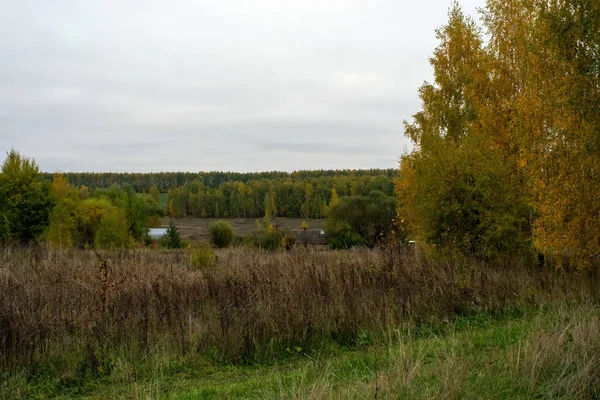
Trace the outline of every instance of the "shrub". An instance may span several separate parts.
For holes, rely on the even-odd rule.
[[[285,235],[285,232],[281,231],[273,231],[269,232],[265,232],[258,236],[258,247],[267,250],[276,250],[281,248],[281,243],[282,239]]]
[[[180,235],[176,227],[172,221],[171,221],[166,233],[163,237],[158,240],[159,244],[161,247],[173,249],[178,248],[183,248],[184,244],[181,239]]]
[[[287,233],[282,237],[281,242],[281,247],[287,251],[291,250],[294,246],[296,242],[295,236],[291,233]]]
[[[238,235],[234,235],[232,242],[232,245],[238,247],[243,245],[244,243],[244,236]]]
[[[211,267],[215,265],[216,259],[216,255],[214,250],[209,246],[205,244],[201,243],[196,247],[192,250],[191,257],[191,264],[192,268],[197,269],[202,269]]]
[[[286,231],[276,230],[270,232],[266,231],[256,234],[251,234],[244,237],[243,241],[244,247],[252,247],[259,248],[267,250],[277,250],[282,248],[282,240],[286,235]]]
[[[360,244],[364,244],[370,247],[374,246],[383,238],[387,237],[391,232],[394,226],[393,221],[396,215],[396,199],[386,195],[380,191],[373,191],[367,196],[353,196],[341,198],[338,204],[331,207],[328,211],[326,229],[328,235],[333,238],[335,246],[340,246],[345,248]]]
[[[222,221],[218,221],[210,224],[208,228],[209,232],[209,238],[211,243],[218,248],[223,248],[227,247],[232,243],[234,235],[232,226],[228,222]]]
[[[357,233],[353,230],[349,223],[345,221],[340,221],[342,222],[337,223],[334,229],[327,230],[329,247],[332,249],[347,249],[355,246],[364,244],[364,239]]]

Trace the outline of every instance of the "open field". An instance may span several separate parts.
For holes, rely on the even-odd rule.
[[[179,231],[182,239],[190,241],[208,240],[208,225],[212,222],[223,220],[231,224],[236,235],[245,235],[257,232],[257,226],[256,219],[233,218],[229,219],[197,218],[180,218],[173,220]],[[307,221],[311,229],[323,229],[326,219],[282,218],[273,219],[273,224],[277,223],[281,229],[290,229],[288,230],[300,229],[302,221]],[[163,227],[168,227],[171,219],[165,216],[162,221]],[[258,220],[262,223],[262,218]]]
[[[0,352],[1,398],[93,397],[100,398],[360,398],[409,396],[419,398],[537,397],[548,398],[597,398],[599,381],[598,303],[600,294],[598,276],[559,273],[528,266],[522,259],[492,265],[461,258],[422,253],[418,256],[400,248],[382,250],[321,251],[299,248],[287,253],[233,248],[217,252],[217,265],[195,270],[190,263],[190,250],[167,251],[147,250],[103,252],[104,264],[91,251],[55,251],[32,249],[4,249],[0,257]]]

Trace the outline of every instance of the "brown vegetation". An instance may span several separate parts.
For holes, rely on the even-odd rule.
[[[208,228],[209,224],[220,220],[215,218],[181,218],[173,220],[183,240],[194,241],[203,240],[208,241]],[[229,218],[224,220],[231,224],[234,230],[234,234],[242,236],[257,232],[257,224],[255,219]],[[305,220],[300,218],[276,218],[272,225],[278,225],[280,229],[296,230],[301,228],[301,223]],[[325,224],[325,219],[308,219],[311,228],[323,228]],[[168,226],[171,218],[162,218],[162,226]]]
[[[110,353],[146,355],[160,348],[183,353],[201,351],[230,360],[242,361],[254,357],[275,357],[280,350],[290,346],[310,347],[326,339],[352,343],[363,331],[380,332],[406,321],[423,322],[438,316],[446,316],[471,310],[500,311],[515,307],[539,306],[547,301],[598,302],[598,279],[585,275],[560,274],[528,267],[517,261],[493,266],[451,257],[416,257],[401,250],[365,250],[342,252],[297,249],[291,252],[269,253],[256,250],[232,249],[218,251],[216,266],[201,270],[192,269],[189,251],[155,251],[147,250],[102,253],[100,263],[94,252],[31,249],[7,249],[1,254],[0,281],[0,359],[2,369],[21,368],[24,364],[32,368],[40,361],[62,354],[82,354],[94,374],[110,367]]]

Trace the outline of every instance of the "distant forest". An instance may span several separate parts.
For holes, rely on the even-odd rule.
[[[67,178],[69,184],[76,186],[85,186],[90,189],[110,187],[115,184],[122,187],[130,186],[137,192],[148,192],[152,186],[156,186],[160,192],[166,193],[170,188],[187,184],[193,181],[199,181],[207,187],[215,189],[225,182],[241,182],[246,184],[252,181],[265,180],[263,179],[274,180],[280,179],[298,181],[324,177],[351,177],[358,178],[366,176],[374,177],[382,175],[391,178],[398,174],[398,169],[374,169],[362,170],[346,169],[344,170],[306,170],[290,172],[275,171],[242,173],[238,172],[174,172],[140,173],[92,172],[61,173]],[[55,173],[41,172],[42,181],[51,182]]]
[[[372,169],[370,170],[317,170],[311,171],[238,173],[232,172],[201,172],[197,173],[175,172],[145,173],[63,173],[69,184],[75,187],[85,186],[90,189],[100,189],[114,186],[131,188],[140,193],[150,193],[158,203],[166,206],[165,211],[169,216],[178,217],[227,218],[229,217],[252,218],[263,217],[267,214],[283,217],[321,218],[326,216],[332,197],[366,196],[375,191],[379,191],[388,196],[394,196],[394,178],[399,171],[392,169]],[[53,173],[42,173],[42,179],[48,182],[52,181]]]

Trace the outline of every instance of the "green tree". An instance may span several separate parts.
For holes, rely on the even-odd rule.
[[[47,187],[42,184],[38,165],[34,160],[20,155],[17,151],[11,150],[2,166],[0,177],[0,240],[4,240],[23,243],[28,243],[37,239],[46,229],[48,225],[52,204]]]
[[[150,195],[154,200],[157,204],[160,204],[160,194],[159,190],[156,185],[154,185],[149,189],[149,193]]]
[[[107,198],[95,198],[95,197],[83,201],[77,205],[77,213],[78,217],[77,222],[77,237],[76,244],[80,247],[90,247],[94,246],[97,231],[99,228],[104,217],[111,215],[119,215],[119,208],[118,208],[111,204]]]
[[[113,249],[117,249],[130,247],[133,243],[133,239],[130,234],[128,227],[123,216],[117,213],[115,214],[108,214],[101,219],[99,226],[95,233],[94,243],[97,248]]]
[[[343,220],[332,223],[330,219],[326,224],[326,228],[329,247],[335,250],[344,249],[348,249],[355,246],[363,245],[365,241],[358,233],[354,231],[352,227],[348,222]]]
[[[50,222],[46,236],[46,240],[51,247],[62,248],[71,248],[74,244],[74,232],[76,228],[76,222],[73,216],[74,208],[69,201],[61,201],[55,205],[50,216]]]
[[[444,247],[456,247],[465,252],[485,258],[511,253],[529,251],[530,232],[527,192],[522,173],[518,167],[518,146],[507,145],[506,135],[497,117],[495,89],[500,83],[492,81],[494,64],[483,45],[479,30],[471,19],[464,16],[456,3],[449,13],[449,23],[436,32],[440,42],[431,60],[435,80],[433,84],[425,83],[419,90],[423,110],[414,115],[412,124],[405,122],[405,134],[415,143],[415,152],[402,156],[400,176],[397,186],[400,219],[407,223],[411,236]]]
[[[74,245],[76,234],[76,225],[77,217],[76,213],[77,203],[80,199],[80,192],[68,184],[67,180],[62,173],[55,173],[50,188],[51,197],[54,203],[54,207],[51,213],[49,226],[45,236],[47,242],[51,247],[60,248],[68,248]]]
[[[209,234],[210,243],[219,248],[224,248],[229,246],[233,240],[234,234],[232,226],[228,222],[222,221],[216,221],[218,222],[211,223],[208,228]]]
[[[357,244],[362,243],[371,247],[390,234],[394,226],[394,219],[396,215],[396,199],[374,190],[367,196],[354,196],[342,197],[337,205],[330,208],[326,225],[326,232],[330,243],[344,243],[339,247],[350,247]]]
[[[183,242],[181,238],[178,230],[173,221],[171,221],[165,235],[159,240],[159,244],[163,247],[171,249],[177,249],[183,247]]]

